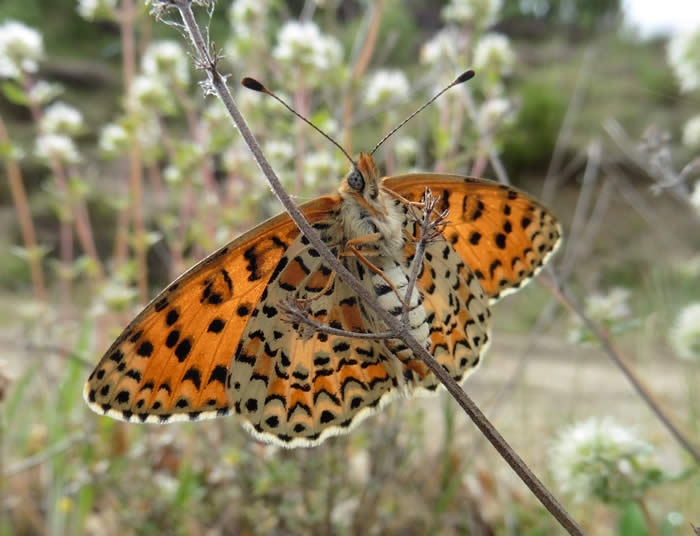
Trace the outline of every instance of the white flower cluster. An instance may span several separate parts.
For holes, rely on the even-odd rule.
[[[35,154],[40,158],[47,160],[55,158],[62,162],[72,164],[80,162],[80,155],[73,139],[66,135],[54,134],[41,134],[36,141]]]
[[[420,54],[420,58],[421,62],[431,64],[440,62],[453,63],[457,63],[460,52],[465,48],[466,44],[465,34],[452,27],[448,27],[441,30],[422,46]]]
[[[230,7],[229,15],[231,23],[237,32],[244,31],[252,25],[259,21],[266,15],[269,4],[268,2],[262,2],[258,0],[236,0]]]
[[[505,121],[512,121],[514,118],[514,108],[512,103],[509,99],[501,97],[493,97],[484,102],[479,110],[478,121],[483,130],[490,131]]]
[[[482,37],[477,44],[474,53],[474,58],[473,62],[475,71],[484,70],[488,70],[499,75],[504,76],[511,74],[513,66],[515,62],[515,54],[512,48],[509,40],[505,35],[494,33],[490,33]]]
[[[307,154],[304,159],[304,179],[306,184],[310,186],[336,181],[342,172],[341,167],[337,160],[332,157],[331,152],[326,150]]]
[[[58,101],[46,108],[40,122],[40,129],[43,133],[52,134],[62,134],[72,136],[79,134],[84,130],[84,122],[82,114],[79,110],[63,102]]]
[[[481,27],[485,27],[495,22],[504,0],[450,0],[448,4],[443,8],[442,13],[443,18],[447,21],[462,23],[469,23]]]
[[[368,83],[365,96],[365,103],[369,106],[378,106],[385,105],[391,102],[405,99],[409,94],[410,87],[408,80],[403,72],[399,70],[379,70],[373,74]]]
[[[692,148],[700,148],[700,115],[696,115],[687,121],[684,126],[682,140],[685,145]]]
[[[23,72],[32,73],[38,71],[38,62],[44,55],[42,35],[36,30],[17,21],[8,20],[0,25],[0,77],[11,78],[19,78]]]
[[[398,158],[403,162],[407,162],[415,158],[418,153],[419,147],[418,142],[413,138],[408,136],[404,136],[394,141],[394,150]]]
[[[267,157],[275,164],[281,167],[287,164],[294,157],[295,151],[293,145],[289,142],[277,140],[270,140],[265,143],[264,150]]]
[[[691,194],[690,198],[690,202],[697,212],[700,213],[700,181],[697,181],[694,186],[693,192]]]
[[[134,110],[147,113],[156,110],[160,110],[167,113],[172,112],[172,105],[168,91],[164,82],[161,78],[157,77],[142,75],[134,77],[128,91],[127,99],[128,97]]]
[[[607,323],[618,321],[629,317],[631,313],[628,303],[630,295],[629,290],[619,287],[614,287],[607,294],[593,293],[585,300],[585,312],[592,320]]]
[[[333,37],[322,34],[317,25],[312,22],[289,21],[283,25],[279,32],[278,44],[273,51],[273,56],[285,68],[301,68],[306,76],[322,75],[338,67],[342,61],[343,53],[341,44]]]
[[[46,104],[50,102],[63,92],[63,88],[58,84],[48,82],[44,80],[37,80],[31,87],[28,92],[28,96],[30,100],[40,105]]]
[[[700,301],[686,306],[680,313],[669,335],[671,345],[679,357],[684,359],[700,361]]]
[[[127,148],[129,141],[129,137],[128,133],[124,127],[115,123],[109,123],[101,131],[98,145],[101,151],[108,156],[114,156],[122,153]]]
[[[667,51],[667,55],[668,61],[680,83],[681,91],[686,92],[696,89],[700,87],[700,27],[692,32],[686,32],[677,34],[670,40]]]
[[[190,79],[189,63],[188,58],[179,43],[175,41],[166,40],[151,43],[146,50],[142,58],[142,69],[145,74],[150,77],[163,79],[166,83],[172,81],[185,87],[189,83]]]
[[[117,9],[117,0],[78,0],[77,13],[83,18],[90,21],[103,20],[111,20],[116,17]]]
[[[653,456],[654,450],[650,444],[638,438],[629,430],[619,425],[610,417],[599,418],[592,417],[586,420],[570,426],[563,430],[549,451],[552,476],[562,491],[572,495],[576,501],[581,502],[592,497],[596,497],[607,502],[620,498],[635,498],[642,492],[649,477],[649,473],[655,469]]]

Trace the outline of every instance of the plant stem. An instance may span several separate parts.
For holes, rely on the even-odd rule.
[[[24,245],[28,255],[33,291],[36,300],[42,303],[46,302],[46,290],[43,272],[41,265],[41,259],[38,253],[38,247],[35,230],[20,168],[13,156],[8,153],[6,161],[7,172],[11,193],[17,214]],[[10,140],[4,122],[0,116],[0,144],[10,147]]]

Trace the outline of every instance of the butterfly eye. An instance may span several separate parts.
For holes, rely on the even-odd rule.
[[[362,191],[364,189],[365,183],[364,179],[360,171],[355,168],[348,177],[347,182],[349,186],[358,191]]]

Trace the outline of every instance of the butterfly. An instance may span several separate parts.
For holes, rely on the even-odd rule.
[[[402,342],[330,335],[321,331],[304,337],[300,326],[285,320],[281,305],[289,298],[306,302],[306,314],[318,322],[347,331],[374,333],[386,330],[380,320],[331,269],[286,213],[264,222],[218,250],[167,286],[125,329],[98,363],[85,385],[84,398],[93,411],[124,421],[158,423],[198,420],[236,414],[255,438],[287,447],[314,446],[330,436],[345,433],[402,393],[413,395],[436,392],[440,382]],[[530,281],[558,247],[561,227],[549,210],[522,191],[489,180],[445,174],[415,173],[381,178],[371,154],[361,154],[335,195],[321,197],[299,206],[302,213],[341,261],[395,318],[401,318],[404,309],[401,297],[413,267],[418,224],[412,215],[426,188],[439,195],[437,210],[449,210],[449,223],[443,231],[444,240],[427,243],[415,291],[409,298],[411,332],[456,381],[462,381],[477,368],[489,343],[490,305]]]

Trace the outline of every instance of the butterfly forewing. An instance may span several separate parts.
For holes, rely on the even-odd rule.
[[[444,234],[446,239],[476,276],[492,302],[518,289],[535,275],[558,246],[561,235],[561,227],[550,211],[528,195],[514,188],[487,180],[442,174],[410,174],[387,178],[383,182],[383,186],[412,201],[419,201],[426,187],[441,197],[440,210],[449,209],[449,225]]]
[[[105,354],[86,383],[84,395],[91,408],[98,412],[126,421],[155,422],[212,417],[229,413],[231,409],[226,387],[230,362],[244,329],[280,259],[299,233],[298,228],[286,214],[269,220],[220,249],[187,272],[155,298],[130,324]],[[337,206],[338,197],[323,197],[300,207],[311,222],[323,219]]]

